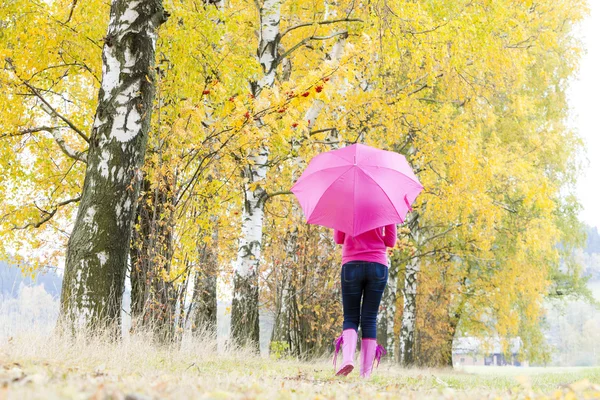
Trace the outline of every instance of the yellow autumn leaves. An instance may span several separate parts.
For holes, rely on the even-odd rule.
[[[282,7],[280,56],[293,49],[279,65],[275,85],[253,98],[249,85],[262,74],[256,58],[258,19],[253,1],[230,1],[223,11],[188,0],[164,2],[172,17],[161,29],[157,45],[157,92],[145,169],[154,188],[167,182],[175,200],[174,256],[169,279],[176,279],[191,263],[200,241],[216,247],[226,276],[237,249],[243,182],[240,172],[258,143],[270,147],[270,167],[266,180],[258,182],[268,193],[285,192],[312,156],[331,148],[326,139],[331,132],[339,133],[340,145],[361,142],[407,155],[425,188],[415,207],[420,210],[424,237],[431,238],[417,251],[433,255],[425,261],[423,294],[429,292],[428,282],[444,283],[437,289],[449,294],[442,303],[425,302],[417,315],[425,315],[428,307],[445,307],[450,314],[466,295],[463,332],[503,331],[507,335],[528,335],[530,344],[539,333],[527,323],[541,318],[540,306],[553,268],[558,268],[557,242],[567,238],[560,226],[574,200],[563,194],[575,173],[573,159],[581,143],[563,124],[566,116],[565,83],[576,69],[579,49],[570,31],[585,12],[585,1],[472,1],[320,2],[286,1]],[[101,69],[101,50],[109,15],[106,1],[90,0],[74,6],[70,0],[43,2],[10,0],[0,9],[0,66],[10,59],[16,70],[0,69],[0,167],[0,254],[32,270],[44,264],[59,264],[76,208],[75,202],[59,208],[53,218],[35,230],[12,228],[38,222],[61,201],[79,195],[85,166],[62,153],[48,130],[22,133],[42,126],[59,128],[68,145],[80,152],[88,145],[21,84],[26,79],[67,119],[88,135],[92,126]],[[289,197],[279,196],[266,200],[264,259],[278,258],[288,229],[303,222]],[[332,62],[330,54],[343,32],[348,33],[338,61]],[[308,122],[306,113],[317,100],[324,106],[316,119]],[[414,248],[404,232],[402,250]],[[45,257],[24,257],[37,248]],[[217,243],[210,240],[213,228],[219,231]],[[252,121],[260,117],[264,126],[259,129]]]

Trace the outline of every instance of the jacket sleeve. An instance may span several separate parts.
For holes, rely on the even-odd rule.
[[[386,246],[391,248],[394,247],[397,239],[397,231],[396,224],[393,224],[385,226],[385,230],[384,243]]]
[[[345,237],[345,233],[337,230],[334,230],[334,240],[336,244],[343,244],[344,242]]]

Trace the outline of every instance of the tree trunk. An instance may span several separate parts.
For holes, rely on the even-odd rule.
[[[175,337],[175,324],[177,304],[179,296],[175,287],[168,277],[171,270],[171,263],[173,252],[173,239],[174,213],[172,188],[174,184],[165,176],[157,178],[162,181],[153,186],[146,178],[143,182],[143,193],[136,214],[136,223],[140,228],[133,231],[133,239],[131,243],[131,270],[130,274],[132,286],[132,330],[144,329],[153,331],[156,338],[163,343],[172,341]]]
[[[408,263],[406,267],[404,281],[404,304],[403,308],[400,349],[400,361],[403,366],[408,367],[413,366],[415,362],[415,325],[416,320],[418,275],[420,268],[420,259],[416,254]],[[419,246],[419,237],[418,214],[415,211],[408,216],[408,224],[411,228],[411,231],[417,247]]]
[[[195,333],[201,332],[216,336],[217,332],[217,289],[216,291],[218,268],[218,261],[216,252],[216,248],[218,237],[218,231],[215,227],[212,234],[211,243],[203,243],[199,248],[199,270],[195,273],[194,289],[192,299],[194,309],[193,316],[192,332]]]
[[[109,326],[116,335],[120,332],[120,315],[131,233],[131,227],[140,185],[140,170],[145,154],[155,89],[153,69],[158,26],[165,22],[168,15],[163,9],[161,0],[112,0],[109,25],[103,48],[103,68],[102,81],[95,120],[91,134],[86,173],[81,200],[75,224],[68,243],[62,293],[60,318],[61,324],[71,330]]]
[[[231,335],[234,342],[243,345],[252,345],[259,351],[259,304],[258,271],[261,254],[263,221],[264,213],[264,202],[262,198],[265,192],[261,186],[251,191],[250,186],[254,181],[262,181],[266,178],[268,153],[263,147],[263,152],[255,157],[249,157],[252,164],[244,169],[244,175],[248,181],[245,185],[245,196],[242,228],[237,259],[234,274],[234,295],[232,303]]]
[[[283,342],[288,344],[288,351],[292,351],[294,343],[291,338],[291,317],[292,319],[291,307],[293,284],[292,280],[294,269],[297,265],[298,261],[297,250],[298,252],[298,227],[293,227],[287,232],[285,244],[286,260],[276,271],[276,291],[275,318],[273,331],[271,337],[271,342]],[[292,209],[292,215],[296,216],[298,206],[293,202]]]
[[[460,300],[455,310],[450,313],[449,324],[449,330],[447,339],[442,350],[443,358],[443,362],[442,366],[453,368],[452,352],[453,348],[453,341],[465,307],[469,296],[465,292],[467,290],[468,281],[471,271],[471,266],[470,263],[465,276],[462,280],[461,285],[457,290],[462,293]]]
[[[146,309],[148,300],[150,297],[150,278],[149,264],[147,261],[147,256],[144,255],[148,246],[147,242],[150,235],[151,225],[148,217],[149,211],[147,205],[147,199],[145,194],[138,205],[134,221],[138,228],[132,231],[132,238],[130,252],[130,277],[132,289],[131,290],[131,305],[132,327],[134,330],[139,321],[143,321],[144,310]],[[150,182],[144,178],[141,191],[147,194],[150,190]]]
[[[452,354],[453,346],[453,341],[456,331],[456,324],[451,323],[449,329],[447,340],[445,341],[442,349],[441,350],[443,356],[442,367],[447,367],[452,368],[453,366]]]
[[[292,321],[293,315],[291,306],[293,289],[293,273],[292,269],[297,267],[298,259],[296,254],[298,249],[298,231],[297,227],[292,227],[287,233],[285,245],[286,248],[287,260],[292,261],[289,266],[284,265],[281,269],[281,276],[276,284],[277,298],[275,306],[275,317],[274,328],[271,337],[271,342],[284,342],[288,344],[288,349],[291,354],[300,354],[295,347],[297,340],[292,339],[296,333],[292,331]],[[326,105],[323,101],[318,99],[313,101],[312,105],[305,114],[305,118],[308,122],[306,137],[310,137],[310,131],[314,126],[318,117]],[[325,58],[329,61],[337,64],[339,61],[346,43],[347,35],[341,35]],[[332,130],[325,140],[331,143],[332,149],[338,147],[339,139],[337,136],[337,130]],[[298,207],[298,202],[292,202],[292,216],[298,215],[300,220],[303,218]],[[291,164],[298,167],[295,171],[301,169],[301,161],[300,157],[294,157]],[[293,139],[292,144],[294,150],[298,151],[302,144],[300,139]],[[292,174],[292,185],[296,179],[295,173]]]
[[[242,216],[242,230],[234,274],[234,295],[232,303],[231,330],[231,337],[234,342],[240,344],[250,344],[259,351],[259,304],[258,271],[262,241],[262,232],[264,212],[265,189],[259,185],[266,179],[269,148],[263,145],[248,157],[249,163],[243,170],[244,177],[246,181],[244,187],[244,206]],[[258,97],[263,87],[273,86],[278,60],[277,51],[278,47],[281,0],[265,0],[260,10],[260,19],[261,25],[258,58],[263,70],[263,77],[257,82],[250,83],[254,97]],[[259,128],[264,128],[261,121],[256,121]]]
[[[418,274],[420,267],[420,263],[418,259],[414,258],[407,264],[405,278],[403,319],[402,321],[400,354],[401,360],[401,364],[406,367],[410,367],[414,364],[415,360],[414,354],[415,336],[416,309]]]
[[[390,262],[388,278],[388,283],[385,288],[381,303],[382,309],[378,316],[377,336],[378,342],[385,345],[389,359],[394,359],[395,355],[395,342],[394,325],[396,313],[397,287],[398,267],[397,263]]]

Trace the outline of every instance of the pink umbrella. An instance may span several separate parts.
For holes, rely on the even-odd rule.
[[[372,229],[394,223],[403,223],[407,212],[412,210],[411,205],[423,188],[403,155],[397,153],[378,149],[361,144],[356,144],[339,149],[320,154],[313,158],[306,169],[291,190],[298,198],[308,223],[333,228],[354,236]]]

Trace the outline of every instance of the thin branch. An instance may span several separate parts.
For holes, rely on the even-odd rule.
[[[517,213],[518,211],[503,203],[495,200],[492,203],[511,213]]]
[[[67,19],[64,23],[65,24],[66,24],[70,22],[74,12],[75,6],[76,8],[77,2],[79,0],[73,0],[71,6],[69,15]]]
[[[0,134],[0,139],[7,137],[15,137],[43,131],[52,132],[50,131],[63,128],[66,126],[57,126],[53,127],[45,126],[41,126],[43,127],[38,127],[25,129],[12,133],[8,133]]]
[[[325,128],[317,130],[316,130],[309,132],[309,135],[312,136],[319,133],[335,131],[338,129],[334,127],[330,128]]]
[[[407,96],[410,96],[419,92],[429,87],[428,84],[423,84],[422,86],[410,92],[409,92]]]
[[[71,148],[65,141],[62,135],[59,130],[54,129],[54,130],[49,131],[52,135],[59,146],[65,155],[74,159],[75,160],[80,161],[87,164],[87,159],[84,157],[85,151],[78,152]]]
[[[39,127],[25,129],[12,133],[6,133],[0,135],[0,139],[7,137],[15,137],[44,131],[50,133],[54,138],[57,143],[64,154],[73,159],[87,164],[87,159],[83,156],[86,151],[78,152],[74,150],[65,142],[63,137],[59,130],[63,128],[68,128],[65,126],[57,126],[53,127],[43,126]]]
[[[503,47],[508,48],[523,48],[527,49],[532,47],[534,46],[533,44],[529,44],[525,45],[527,43],[531,41],[535,41],[538,37],[533,35],[531,36],[530,36],[526,39],[521,41],[514,44],[508,44]]]
[[[62,115],[54,108],[44,98],[37,90],[37,89],[24,80],[21,81],[43,102],[50,110],[53,114],[64,122],[72,129],[83,139],[89,144],[89,139],[87,135],[83,131],[78,128],[68,119]]]
[[[78,128],[69,120],[56,111],[49,103],[39,92],[39,91],[28,82],[19,76],[16,72],[16,70],[10,59],[5,59],[19,80],[49,108],[53,114],[64,122],[89,144],[89,138]]]
[[[289,195],[294,193],[290,191],[277,191],[279,192],[275,192],[266,194],[266,197],[269,198],[274,197],[280,195]]]
[[[174,202],[175,206],[180,202],[186,192],[193,185],[194,185],[200,173],[203,169],[207,167],[210,162],[214,159],[217,154],[225,148],[228,143],[235,135],[234,133],[221,143],[219,147],[215,150],[206,154],[199,163],[191,178],[184,185],[182,190],[176,194],[176,199]],[[204,164],[206,160],[206,165]]]
[[[48,221],[55,215],[59,208],[74,202],[77,202],[81,200],[81,196],[74,198],[70,199],[57,203],[54,209],[50,211],[40,210],[44,215],[41,219],[35,222],[30,222],[22,226],[15,226],[11,229],[16,230],[25,229],[31,227],[38,228],[42,225]]]
[[[279,59],[283,59],[290,55],[291,53],[300,47],[312,40],[327,40],[337,36],[344,35],[348,35],[348,31],[344,31],[340,32],[337,32],[327,36],[311,36],[304,39],[292,47],[279,57]]]
[[[421,244],[422,245],[433,240],[438,238],[444,236],[449,233],[453,230],[463,225],[462,223],[458,223],[449,227],[448,229],[442,232],[429,237],[424,240]]]
[[[261,202],[265,202],[272,197],[274,197],[280,195],[289,195],[294,193],[290,191],[280,191],[271,193],[267,193],[265,190],[259,199],[257,204],[260,204]]]
[[[316,24],[319,25],[324,25],[337,23],[342,22],[364,22],[363,20],[355,18],[342,18],[344,19],[330,20],[324,20],[324,21],[301,23],[297,25],[291,27],[284,31],[280,36],[281,39],[284,36],[288,33],[296,29],[302,28],[303,27],[312,26]]]
[[[445,181],[446,183],[451,184],[451,182],[446,178],[442,176],[439,172],[435,170],[431,162],[431,161],[427,164],[433,172],[441,179]]]
[[[407,30],[401,30],[402,33],[407,33],[413,35],[425,34],[433,32],[444,26],[448,24],[453,19],[450,19],[445,22],[439,25],[432,28],[421,31]]]

